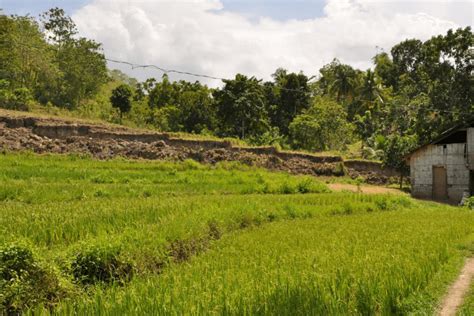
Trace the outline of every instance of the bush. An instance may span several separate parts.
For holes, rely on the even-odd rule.
[[[305,179],[298,183],[297,188],[298,192],[303,193],[301,194],[309,193],[311,192],[311,188],[313,183],[312,179],[308,178]]]
[[[2,79],[0,82],[0,107],[16,110],[22,110],[27,111],[29,108],[29,104],[32,99],[31,91],[26,88],[19,88],[11,90],[9,89],[10,83],[6,80]]]
[[[289,183],[285,181],[281,184],[279,189],[279,193],[284,194],[291,194],[296,193],[297,188]]]
[[[310,177],[305,178],[297,184],[297,190],[298,192],[303,194],[308,193],[326,193],[330,192],[330,191],[327,186],[322,183],[315,181]]]
[[[185,159],[187,160],[184,160],[182,165],[184,170],[197,170],[204,169],[204,166],[198,162],[194,160],[190,159]]]
[[[468,208],[470,209],[474,209],[474,196],[472,196],[470,197],[466,200],[464,205]]]
[[[337,176],[343,176],[347,174],[347,171],[345,167],[343,162],[339,162],[338,164],[337,162],[333,170],[333,174]]]
[[[38,304],[50,304],[61,296],[65,292],[60,286],[59,281],[55,274],[41,265],[35,258],[31,250],[26,247],[15,245],[11,245],[0,249],[0,314],[17,314],[26,309]]]
[[[116,282],[121,284],[129,280],[133,274],[133,267],[131,263],[120,258],[120,251],[118,248],[110,247],[94,247],[78,253],[72,262],[71,267],[72,274],[76,280],[84,285],[94,284],[100,282],[107,283]]]

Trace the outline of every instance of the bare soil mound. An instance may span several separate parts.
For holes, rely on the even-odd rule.
[[[346,168],[342,158],[338,156],[319,156],[301,153],[277,151],[274,147],[236,147],[225,141],[199,140],[193,140],[174,138],[165,133],[135,130],[129,128],[71,121],[65,119],[45,118],[26,115],[13,115],[1,110],[0,115],[0,148],[13,151],[28,150],[38,153],[79,153],[88,154],[99,159],[107,159],[119,156],[130,158],[154,159],[178,161],[187,159],[191,159],[204,163],[214,164],[221,161],[236,161],[249,165],[271,169],[285,171],[296,174],[342,176],[348,172],[352,177],[363,176],[371,183],[386,183],[390,175],[365,168]]]

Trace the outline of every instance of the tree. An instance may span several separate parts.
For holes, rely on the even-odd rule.
[[[212,131],[216,128],[217,122],[216,114],[217,110],[215,103],[211,95],[211,90],[198,82],[192,83],[185,82],[181,82],[181,92],[179,98],[178,106],[181,112],[181,122],[184,132],[199,133],[204,130]]]
[[[77,30],[75,25],[71,18],[66,15],[63,9],[53,8],[41,15],[42,24],[52,45],[52,49],[54,53],[54,59],[60,72],[56,82],[52,83],[50,88],[53,92],[53,102],[60,106],[71,108],[77,107],[83,99],[93,97],[99,90],[100,86],[108,80],[105,58],[101,50],[101,44],[85,38],[76,38]]]
[[[36,99],[45,104],[51,94],[49,90],[49,84],[57,79],[60,75],[56,64],[53,63],[53,56],[52,51],[49,46],[40,30],[37,22],[33,19],[29,17],[12,16],[0,15],[0,78],[8,81],[10,92],[16,89],[28,89]]]
[[[288,135],[288,127],[294,117],[310,106],[310,90],[308,84],[308,78],[302,73],[288,73],[285,69],[280,68],[275,71],[273,77],[275,82],[272,86],[273,90],[273,95],[269,96],[268,83],[266,87],[267,96],[271,98],[266,101],[271,102],[268,108],[271,121],[273,126],[276,126],[283,135]]]
[[[403,182],[403,177],[409,172],[409,168],[405,161],[405,157],[416,147],[417,143],[416,136],[407,136],[391,135],[386,138],[383,158],[383,164],[384,166],[393,168],[400,173],[400,189],[402,188]]]
[[[128,113],[131,109],[131,104],[132,90],[129,86],[125,84],[121,84],[116,88],[112,91],[112,94],[110,98],[110,101],[113,107],[119,109],[120,115],[120,120],[122,120],[122,117],[123,113]]]
[[[60,102],[72,108],[78,106],[83,99],[93,97],[99,90],[100,86],[108,80],[107,70],[105,62],[105,58],[100,49],[100,44],[84,38],[81,38],[65,46],[58,52],[58,56],[60,68],[63,72],[62,80],[59,84],[59,92]]]
[[[341,150],[352,141],[353,126],[347,120],[347,116],[341,105],[325,97],[316,97],[311,107],[295,118],[289,127],[290,135],[290,140],[295,148],[314,151],[333,150]]]
[[[346,103],[352,101],[355,95],[358,84],[357,79],[358,72],[348,65],[342,64],[335,58],[330,64],[326,65],[320,70],[321,76],[318,82],[320,87],[325,95],[333,96],[338,103]]]
[[[171,105],[167,105],[162,107],[152,109],[153,116],[151,121],[153,125],[162,131],[166,131],[177,132],[182,130],[181,120],[181,111],[175,106]]]
[[[44,29],[47,31],[49,40],[50,40],[55,44],[61,46],[73,41],[73,37],[77,34],[77,29],[75,24],[71,18],[67,16],[64,10],[60,8],[55,7],[41,14],[40,17],[43,24]]]
[[[268,116],[265,104],[265,97],[263,88],[260,84],[260,81],[253,77],[249,78],[238,73],[234,79],[230,80],[223,80],[225,86],[221,89],[216,90],[213,94],[218,109],[219,127],[219,134],[222,136],[236,136],[242,138],[252,137],[263,133],[269,129]]]
[[[155,82],[148,82],[154,84],[153,88],[150,91],[148,95],[148,100],[150,108],[159,108],[167,106],[176,104],[179,92],[179,88],[177,84],[170,82],[167,74],[163,74],[161,82],[153,83]]]
[[[108,70],[108,75],[113,81],[117,81],[128,85],[132,87],[136,87],[139,84],[137,79],[134,78],[129,76],[121,71],[117,69],[111,69],[113,70]]]

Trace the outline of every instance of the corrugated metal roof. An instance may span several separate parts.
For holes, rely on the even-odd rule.
[[[470,119],[462,123],[458,124],[457,124],[451,128],[450,128],[443,132],[437,137],[433,140],[422,145],[418,147],[405,156],[404,159],[407,160],[413,154],[419,150],[429,145],[436,144],[441,142],[445,139],[457,132],[457,131],[471,127],[474,127],[474,118]]]

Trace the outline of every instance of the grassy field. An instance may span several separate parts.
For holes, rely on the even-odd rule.
[[[116,160],[98,161],[80,156],[44,156],[6,153],[0,156],[0,305],[4,311],[67,314],[306,314],[378,314],[431,313],[458,271],[474,240],[474,214],[468,210],[413,200],[405,196],[367,195],[352,193],[331,193],[325,184],[314,178],[277,173],[229,163],[206,167],[189,160],[181,163]]]

